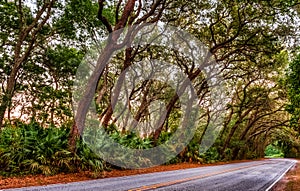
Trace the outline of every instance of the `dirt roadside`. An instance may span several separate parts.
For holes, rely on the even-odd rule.
[[[298,160],[298,161],[294,167],[277,183],[272,191],[299,191],[300,189],[300,160]]]

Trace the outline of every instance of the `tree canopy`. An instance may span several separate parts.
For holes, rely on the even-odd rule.
[[[87,127],[87,118],[91,104],[97,109],[95,120],[102,124],[104,130],[113,140],[126,147],[139,149],[154,148],[167,142],[180,127],[181,121],[185,114],[182,110],[184,103],[182,98],[189,89],[187,82],[173,87],[169,83],[173,76],[167,76],[168,68],[179,68],[194,88],[191,92],[196,95],[199,114],[194,135],[190,141],[173,161],[193,161],[203,162],[261,157],[268,153],[293,157],[299,157],[300,147],[299,137],[300,99],[300,57],[298,44],[299,36],[299,0],[250,1],[246,0],[189,0],[172,1],[168,0],[144,1],[140,0],[115,0],[111,1],[101,0],[72,0],[58,1],[54,0],[18,1],[0,1],[0,130],[0,134],[5,141],[14,127],[20,128],[16,134],[21,137],[26,135],[27,130],[34,132],[28,137],[35,137],[35,133],[49,128],[42,138],[45,142],[49,133],[57,134],[55,126],[63,133],[55,138],[69,140],[58,145],[69,152],[66,156],[86,150],[80,136]],[[94,68],[86,80],[86,85],[80,92],[74,92],[74,87],[80,66],[93,54],[97,55],[90,66]],[[203,44],[203,49],[197,49],[188,36],[177,41],[170,39],[163,29],[155,31],[155,27],[163,28],[163,24],[185,32]],[[205,68],[221,79],[225,97],[223,100],[225,108],[221,111],[221,105],[213,100],[214,92],[221,84],[213,83],[216,76],[207,76]],[[167,80],[163,82],[153,78],[156,69],[154,60],[168,62],[169,66],[162,69]],[[137,69],[129,72],[135,72],[134,79],[128,79],[125,74],[141,62],[149,64],[141,72]],[[8,151],[5,147],[9,142],[0,141],[0,160]],[[215,140],[205,153],[200,153],[201,145],[210,140]],[[217,123],[217,119],[222,119],[217,131],[210,132],[211,125]],[[150,71],[148,80],[139,81],[139,73],[146,74]],[[196,57],[202,54],[203,50],[202,65],[198,65]],[[8,171],[9,164],[0,162],[0,166]],[[189,45],[185,52],[192,53],[188,56],[179,51]],[[75,107],[74,103],[77,93],[81,95]],[[148,26],[154,26],[152,31],[143,31]],[[115,107],[117,101],[122,102],[124,106]],[[26,145],[24,136],[18,143]],[[93,156],[100,164],[105,162]],[[34,172],[49,172],[35,169]],[[146,39],[150,42],[138,44]],[[84,157],[76,160],[85,161]],[[29,160],[39,160],[33,157]]]

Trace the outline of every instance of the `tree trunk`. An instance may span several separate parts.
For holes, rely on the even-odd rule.
[[[76,141],[75,141],[78,137],[83,132],[86,118],[86,114],[87,114],[91,103],[94,97],[94,96],[98,82],[98,80],[102,74],[105,67],[113,53],[115,51],[112,43],[108,43],[108,44],[104,49],[102,53],[98,59],[96,67],[88,81],[87,86],[80,101],[79,101],[74,123],[71,129],[69,141],[69,145],[71,149],[76,147]]]
[[[118,80],[117,81],[116,87],[113,93],[111,103],[110,103],[106,112],[103,118],[102,123],[106,128],[109,124],[110,119],[111,120],[113,113],[113,106],[117,103],[118,97],[119,97],[123,82],[124,82],[126,73],[123,72],[130,66],[132,60],[132,56],[131,54],[133,49],[131,47],[127,47],[125,51],[125,58],[123,68],[121,72],[121,74]]]
[[[227,149],[232,138],[235,132],[239,126],[242,122],[245,117],[251,112],[253,108],[249,108],[248,110],[243,113],[243,114],[239,116],[239,118],[232,128],[231,129],[229,135],[228,135],[226,140],[225,141],[225,142],[221,151],[221,154],[222,158],[223,158],[225,154],[225,150]]]
[[[68,139],[69,148],[71,152],[76,153],[76,143],[79,138],[80,138],[80,134],[77,127],[75,120],[74,121],[72,127],[70,131],[69,140]]]
[[[17,73],[21,64],[21,62],[16,62],[10,74],[9,79],[7,85],[7,87],[1,102],[0,109],[0,130],[3,126],[3,125],[5,113],[7,109],[10,105],[12,100],[14,90],[16,82],[16,79]]]

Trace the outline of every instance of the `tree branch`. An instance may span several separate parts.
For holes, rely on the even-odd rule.
[[[98,13],[98,18],[105,26],[109,33],[112,33],[113,32],[111,24],[109,22],[106,17],[103,16],[103,12],[104,4],[105,0],[98,0],[98,6],[99,4]]]

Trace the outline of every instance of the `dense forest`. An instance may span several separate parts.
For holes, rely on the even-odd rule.
[[[300,157],[300,54],[299,50],[300,2],[296,0],[264,0],[260,1],[238,0],[109,0],[1,0],[0,5],[0,141],[0,175],[39,174],[51,175],[62,172],[73,172],[84,170],[99,172],[111,168],[138,168],[156,165],[185,162],[208,163],[241,159],[254,159],[266,156]]]

